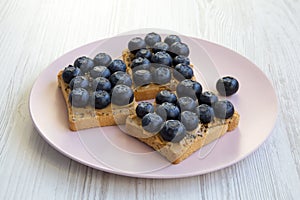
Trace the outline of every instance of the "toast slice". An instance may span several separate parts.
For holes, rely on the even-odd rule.
[[[148,145],[158,152],[173,164],[177,164],[179,163],[188,157],[193,153],[205,145],[210,143],[215,140],[219,138],[228,132],[234,130],[238,125],[240,116],[236,111],[231,118],[224,120],[219,119],[215,118],[213,122],[206,124],[199,124],[198,128],[192,131],[187,132],[186,136],[180,142],[176,143],[164,141],[159,134],[154,135],[144,130],[141,125],[141,119],[135,115],[131,115],[127,117],[126,124],[126,129],[128,134],[134,137]]]
[[[112,103],[105,108],[101,109],[95,109],[94,107],[88,106],[84,108],[77,108],[72,106],[69,101],[69,95],[71,91],[69,84],[67,84],[63,81],[62,74],[63,71],[60,71],[57,76],[58,81],[58,85],[63,95],[66,105],[68,113],[69,128],[73,131],[97,127],[117,125],[118,124],[125,124],[127,116],[131,115],[135,112],[134,107],[135,101],[128,105],[122,106],[112,105]]]

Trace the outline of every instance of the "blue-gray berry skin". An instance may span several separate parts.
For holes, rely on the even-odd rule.
[[[89,101],[89,94],[87,90],[83,88],[75,88],[70,92],[69,97],[69,101],[72,106],[77,107],[84,107],[88,105]]]
[[[132,83],[132,79],[131,79],[130,75],[125,72],[121,71],[118,71],[114,73],[109,77],[109,81],[111,82],[112,87],[116,87],[114,86],[121,84],[126,85],[130,87],[131,87]]]
[[[173,62],[173,66],[177,66],[175,65],[180,64],[190,65],[190,59],[188,57],[181,55],[177,55],[179,56],[174,57]]]
[[[206,124],[211,122],[214,118],[214,111],[212,107],[206,104],[203,104],[199,105],[196,109],[196,114],[197,114],[199,119],[201,123]]]
[[[145,131],[152,133],[158,133],[161,129],[164,123],[164,121],[160,116],[155,113],[147,113],[142,119],[142,126]]]
[[[155,112],[154,111],[154,107],[152,103],[148,102],[141,102],[137,105],[136,109],[136,113],[139,118],[143,118],[146,114],[151,113]]]
[[[239,82],[233,77],[229,76],[225,76],[217,81],[216,87],[219,93],[223,96],[230,96],[234,94],[238,91],[239,87]]]
[[[133,90],[129,87],[126,85],[124,85],[120,84],[122,85],[117,85],[113,88],[111,98],[111,102],[116,105],[121,106],[127,105],[133,102],[134,97]]]
[[[62,75],[62,77],[65,83],[69,84],[72,79],[81,74],[81,72],[79,68],[77,67],[75,67],[71,65],[70,65],[64,69]]]
[[[175,66],[174,74],[173,74],[176,79],[180,81],[184,80],[185,79],[191,79],[194,75],[193,70],[190,65],[182,64],[180,63]]]
[[[171,72],[169,68],[170,67],[159,67],[155,69],[152,76],[153,80],[154,83],[162,85],[165,84],[169,83],[171,79]]]
[[[136,87],[140,86],[144,86],[150,84],[152,81],[152,75],[150,71],[146,70],[141,69],[143,70],[138,70],[133,73],[133,81]]]
[[[190,111],[195,112],[195,110],[197,106],[197,104],[195,100],[190,97],[184,96],[185,97],[180,97],[177,101],[177,106],[180,108],[181,112],[186,111]]]
[[[213,106],[214,114],[215,112],[215,117],[222,119],[227,119],[233,116],[235,109],[234,111],[234,107],[233,105],[230,101],[226,100],[224,100],[216,102]]]
[[[93,100],[92,105],[94,105],[96,109],[102,109],[106,107],[111,103],[111,99],[109,93],[107,91],[103,90],[99,90],[94,92],[93,93],[93,97],[91,99]]]
[[[116,59],[112,61],[108,67],[108,69],[109,69],[111,73],[116,73],[114,72],[121,71],[126,72],[126,65],[123,61],[119,59]]]
[[[134,58],[136,59],[132,60],[130,67],[133,68],[143,65],[150,65],[150,61],[146,58],[138,57],[139,58]]]
[[[187,96],[193,98],[195,100],[197,100],[198,96],[202,93],[202,87],[200,83],[192,80],[190,79],[186,79],[182,81],[177,85],[176,90],[177,96],[180,97]]]
[[[211,106],[218,101],[218,97],[212,92],[210,91],[206,91],[204,92],[200,95],[198,99],[199,105],[202,104],[206,104],[210,106]]]
[[[143,39],[139,37],[134,37],[136,38],[133,38],[129,41],[128,46],[129,51],[133,53],[134,54],[141,49],[145,49],[146,48],[146,44],[144,40],[145,39]]]
[[[169,48],[169,45],[167,43],[163,42],[159,42],[155,43],[152,49],[153,53],[158,53],[156,52],[162,51],[167,52]]]
[[[85,56],[84,56],[77,58],[74,62],[74,67],[76,67],[80,68],[81,72],[84,73],[85,73],[91,70],[95,65],[94,66],[94,61],[92,59]]]
[[[175,35],[168,35],[164,40],[164,42],[168,44],[170,47],[173,43],[177,42],[181,42],[181,40],[179,36]]]
[[[169,120],[165,122],[163,127],[160,132],[159,132],[161,136],[165,141],[177,143],[181,141],[186,135],[186,131],[185,127],[180,121],[176,120]]]
[[[189,111],[184,111],[182,112],[181,112],[180,116],[180,120],[185,127],[187,131],[191,131],[195,130],[198,126],[199,125],[199,121],[200,121],[197,114],[193,112]]]
[[[100,66],[107,66],[105,67],[110,66],[108,65],[112,62],[112,58],[110,57],[111,56],[105,53],[99,53],[94,57],[93,61],[94,60],[95,65]]]
[[[141,49],[138,51],[137,52],[135,55],[135,58],[140,58],[138,57],[147,58],[149,61],[151,59],[152,55],[151,51],[148,49]]]
[[[160,42],[161,42],[161,36],[158,34],[154,32],[150,32],[152,33],[148,33],[145,37],[145,39],[144,39],[146,44],[150,47],[153,47],[155,43]]]
[[[167,90],[163,90],[159,92],[156,95],[156,96],[155,100],[156,104],[161,104],[165,102],[167,102],[175,104],[177,103],[177,96],[173,93]]]
[[[187,44],[179,42],[176,42],[172,44],[169,48],[169,52],[172,57],[177,57],[175,56],[182,55],[188,57],[189,53],[189,49]]]
[[[168,120],[172,119],[176,120],[178,119],[180,114],[180,110],[177,106],[173,104],[168,102],[165,102],[163,103],[157,107],[156,112],[159,115],[165,120]]]
[[[75,88],[83,88],[88,89],[89,87],[89,80],[84,76],[77,76],[71,80],[69,86],[72,91]]]
[[[101,77],[108,78],[109,78],[111,74],[109,69],[105,66],[95,66],[90,72],[90,76],[93,78]]]
[[[104,90],[108,92],[110,92],[112,88],[111,85],[110,81],[107,79],[103,77],[97,77],[97,78],[93,80],[92,87],[93,89],[97,91],[100,90]]]
[[[172,66],[172,57],[167,53],[163,51],[160,51],[156,53],[152,56],[151,61],[154,63],[162,64],[168,66]]]

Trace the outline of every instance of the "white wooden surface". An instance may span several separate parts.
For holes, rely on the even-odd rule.
[[[133,0],[90,1],[52,0],[41,1],[37,0],[20,1],[16,0],[0,0],[0,58],[1,62],[0,79],[0,101],[1,105],[0,122],[0,199],[173,199],[300,199],[300,132],[298,124],[300,120],[300,92],[299,88],[300,66],[300,0],[202,0],[189,0],[185,1],[173,0],[153,0],[149,1]],[[46,68],[49,63],[61,55],[77,47],[96,40],[139,28],[159,28],[173,30],[182,34],[193,36],[212,41],[230,48],[247,57],[261,68],[272,82],[277,92],[280,106],[280,113],[272,135],[258,150],[245,159],[230,167],[205,175],[182,179],[160,180],[130,178],[107,173],[90,168],[69,159],[50,147],[39,135],[33,126],[28,109],[29,92],[40,72]]]

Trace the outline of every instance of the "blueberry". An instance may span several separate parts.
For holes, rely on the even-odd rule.
[[[69,97],[69,102],[70,102],[72,106],[77,107],[85,107],[89,102],[89,94],[87,90],[83,88],[75,88],[70,92]]]
[[[94,60],[95,65],[103,66],[107,66],[105,67],[109,66],[110,62],[111,64],[112,59],[108,54],[104,53],[100,53],[96,55],[93,60]]]
[[[77,76],[81,73],[80,69],[71,65],[70,65],[64,69],[62,75],[62,77],[65,83],[69,84],[72,79]]]
[[[156,53],[152,56],[151,60],[153,63],[157,63],[162,64],[167,66],[171,66],[172,64],[172,58],[168,53],[161,51]]]
[[[169,68],[167,67],[159,67],[155,69],[153,73],[153,82],[157,84],[161,84],[160,85],[169,83],[171,79],[171,73]]]
[[[199,123],[199,119],[196,113],[189,111],[185,111],[181,113],[180,118],[181,123],[185,126],[186,130],[189,131],[195,130],[198,127]]]
[[[222,119],[227,119],[233,116],[234,112],[234,108],[233,104],[230,101],[226,100],[222,100],[224,101],[219,101],[214,104],[213,106],[214,112],[216,117]]]
[[[159,34],[152,32],[150,33],[148,33],[145,37],[145,41],[148,46],[153,47],[154,44],[161,41],[161,38]]]
[[[149,102],[141,102],[137,105],[136,109],[136,113],[138,117],[143,118],[146,114],[151,113],[155,112],[154,111],[154,107],[153,104],[152,104]]]
[[[92,98],[94,102],[93,101],[93,105],[94,105],[96,109],[102,109],[106,107],[111,103],[111,99],[109,93],[107,91],[103,90],[100,90],[93,92],[93,98]]]
[[[175,66],[175,69],[173,73],[175,78],[180,81],[184,80],[185,79],[190,79],[192,78],[194,74],[193,75],[193,70],[189,65],[183,64],[179,64]]]
[[[149,65],[150,63],[150,62],[147,58],[137,57],[139,58],[135,58],[133,61],[132,59],[131,66],[129,67],[134,68],[141,65]]]
[[[147,58],[149,61],[151,58],[152,54],[150,50],[146,49],[141,49],[138,51],[137,52],[135,55],[135,58],[140,58],[138,57]]]
[[[164,42],[168,44],[170,47],[173,43],[177,42],[181,42],[181,38],[180,40],[179,36],[175,35],[168,35],[164,40]]]
[[[222,78],[217,81],[216,87],[219,93],[223,96],[230,96],[234,94],[238,91],[239,87],[239,82],[234,78],[230,76],[227,76]]]
[[[170,47],[169,50],[169,51],[173,58],[174,57],[178,55],[182,55],[187,57],[189,54],[189,50],[188,46],[184,43],[178,42],[173,43]]]
[[[200,121],[200,122],[205,124],[211,122],[214,118],[214,111],[212,107],[206,104],[203,104],[199,105],[196,109],[196,114],[197,114]]]
[[[119,71],[127,72],[126,71],[126,65],[123,61],[119,59],[116,59],[112,61],[108,67],[108,68],[112,74],[113,73]]]
[[[152,80],[152,76],[150,72],[151,71],[145,70],[141,69],[143,70],[138,70],[133,73],[133,81],[136,87],[138,86],[142,86],[150,84]]]
[[[190,59],[188,57],[181,55],[176,56],[173,60],[173,66],[177,66],[175,65],[180,64],[190,65]]]
[[[100,90],[104,90],[108,92],[110,92],[112,87],[111,88],[111,84],[109,80],[103,77],[96,77],[98,78],[94,79],[92,85],[93,85],[93,89],[97,91]]]
[[[104,66],[95,66],[90,72],[90,76],[94,78],[101,77],[109,78],[111,74],[108,68]]]
[[[132,83],[132,81],[130,75],[122,71],[118,71],[114,73],[109,77],[109,81],[111,82],[112,87],[116,87],[114,86],[117,85],[121,84],[126,85],[130,87],[131,87]]]
[[[123,106],[132,103],[132,102],[134,98],[133,90],[129,87],[126,85],[116,85],[113,89],[112,91],[111,102],[116,105],[121,106]]]
[[[144,40],[143,39],[139,37],[134,37],[136,38],[132,38],[129,42],[128,44],[128,48],[134,55],[138,50],[146,48],[146,44]]]
[[[177,102],[177,106],[180,108],[181,112],[186,111],[190,111],[194,112],[196,107],[197,107],[197,104],[195,100],[190,97],[180,97]]]
[[[154,113],[147,113],[142,119],[142,126],[144,130],[149,132],[152,133],[156,133],[160,131],[164,122],[162,118],[158,115]]]
[[[94,66],[94,61],[92,59],[85,56],[84,56],[77,58],[74,62],[74,66],[80,68],[81,72],[85,73],[86,72],[90,71]]]
[[[71,80],[69,85],[71,90],[75,89],[76,88],[83,88],[88,89],[89,85],[89,83],[88,79],[84,76],[77,76]]]
[[[180,110],[177,106],[172,103],[166,102],[163,103],[157,107],[156,112],[159,115],[165,120],[167,120],[174,119],[174,120],[178,119],[180,114]]]
[[[189,79],[185,79],[178,84],[176,90],[178,98],[179,97],[187,96],[193,98],[191,99],[197,100],[197,99],[202,92],[202,87],[200,83]]]
[[[155,43],[152,49],[153,53],[156,53],[160,51],[165,51],[165,52],[169,49],[169,45],[166,43],[162,42],[159,42]]]
[[[212,92],[208,91],[203,92],[201,95],[200,95],[198,99],[199,105],[202,104],[206,104],[210,106],[211,106],[218,101],[218,97]]]
[[[175,94],[167,90],[163,90],[159,92],[158,92],[155,99],[156,104],[161,104],[165,102],[167,102],[175,104],[177,103],[177,98]]]
[[[160,132],[159,132],[161,136],[165,141],[172,142],[180,142],[186,135],[186,131],[185,127],[180,121],[176,120],[169,120],[165,122],[163,127]]]

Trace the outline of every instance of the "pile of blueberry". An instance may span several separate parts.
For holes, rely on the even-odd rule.
[[[99,53],[93,59],[83,56],[76,59],[73,65],[70,65],[63,70],[62,77],[65,83],[69,85],[71,91],[69,95],[69,101],[73,107],[84,107],[88,105],[92,106],[98,109],[104,108],[111,103],[121,106],[126,105],[132,102],[135,97],[131,88],[132,82],[131,77],[126,72],[126,64],[121,60],[117,59],[113,60],[107,53]]]
[[[176,90],[177,96],[170,91],[166,90],[160,91],[156,96],[155,101],[157,106],[154,109],[154,105],[148,102],[142,102],[137,105],[136,112],[137,116],[142,119],[142,125],[143,129],[151,133],[156,134],[158,133],[165,141],[178,142],[182,140],[186,135],[186,131],[192,131],[197,128],[199,123],[206,124],[212,122],[215,117],[221,119],[227,119],[233,116],[234,112],[234,106],[229,100],[219,100],[217,96],[212,92],[208,91],[202,92],[202,87],[200,83],[189,79],[185,79],[178,84]]]
[[[180,37],[176,35],[169,35],[162,41],[161,37],[158,33],[151,32],[146,35],[144,39],[140,37],[136,37],[131,39],[128,44],[128,48],[131,53],[134,54],[134,58],[131,61],[131,66],[133,73],[133,81],[136,86],[140,86],[147,85],[150,83],[160,84],[164,84],[168,83],[171,79],[172,72],[176,80],[190,79],[194,76],[193,71],[190,65],[190,60],[188,57],[189,53],[189,49],[187,45],[181,41]],[[175,69],[170,71],[171,68]]]

